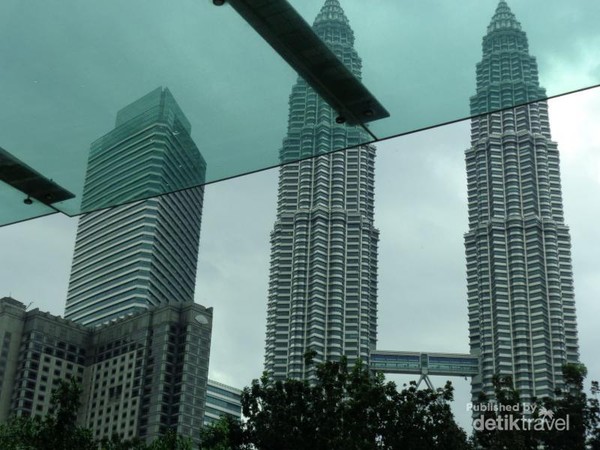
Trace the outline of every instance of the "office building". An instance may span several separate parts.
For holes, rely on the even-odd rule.
[[[284,165],[280,170],[276,221],[271,236],[271,259],[268,298],[265,369],[273,379],[311,378],[315,367],[305,368],[304,355],[309,348],[316,351],[315,363],[347,356],[352,364],[358,357],[368,363],[369,353],[376,345],[377,305],[377,256],[378,234],[373,221],[375,147],[361,144],[370,140],[363,128],[336,124],[336,113],[300,78],[292,88],[287,135],[280,151],[280,162],[294,159],[303,160]],[[354,48],[354,34],[338,0],[326,0],[314,23],[313,29],[358,78],[361,74],[361,60]],[[347,151],[330,154],[331,149],[349,147]]]
[[[28,311],[22,303],[9,297],[0,298],[0,340],[2,344],[0,356],[0,422],[4,422],[11,414],[32,416],[37,415],[45,415],[49,411],[51,392],[61,379],[75,378],[78,383],[83,384],[84,375],[87,358],[86,350],[89,330],[75,324],[36,310]]]
[[[126,438],[138,437],[149,442],[170,428],[199,442],[199,430],[203,424],[212,324],[212,309],[192,303],[167,305],[153,308],[103,326],[89,327],[37,310],[27,311],[23,304],[11,298],[2,298],[0,304],[0,422],[5,421],[10,414],[21,416],[43,416],[49,412],[51,393],[61,380],[75,378],[82,387],[82,408],[79,414],[80,425],[90,428],[97,439],[117,433]]]
[[[185,189],[204,183],[206,164],[190,136],[191,126],[168,89],[158,88],[118,112],[114,130],[91,144],[81,209],[87,213],[81,216],[78,228],[66,307],[65,317],[86,326],[96,326],[152,306],[193,301],[204,190],[202,186]],[[104,209],[117,203],[123,206]]]
[[[223,416],[228,416],[236,420],[241,421],[242,417],[241,404],[241,399],[242,391],[238,389],[213,380],[209,379],[207,384],[205,413],[204,418],[204,425],[209,425],[216,421]]]
[[[505,1],[500,1],[483,40],[483,58],[477,65],[477,92],[471,99],[471,113],[476,115],[509,107],[503,111],[475,117],[471,122],[471,146],[466,152],[469,229],[465,236],[470,341],[471,353],[480,357],[480,372],[472,380],[472,394],[475,401],[481,392],[493,397],[492,377],[497,374],[511,374],[523,402],[554,395],[555,389],[562,386],[562,365],[578,362],[578,349],[569,230],[564,221],[561,188],[558,147],[551,139],[547,102],[526,103],[546,96],[539,84],[537,62],[529,53],[527,36]]]

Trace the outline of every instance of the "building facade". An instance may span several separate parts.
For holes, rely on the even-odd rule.
[[[477,66],[477,92],[471,99],[471,113],[475,115],[510,107],[503,111],[475,117],[471,123],[471,146],[466,152],[469,229],[465,236],[470,341],[471,353],[480,357],[480,373],[472,380],[472,394],[475,401],[481,392],[493,397],[492,377],[497,374],[512,375],[523,402],[554,395],[555,388],[562,386],[562,364],[578,362],[578,349],[569,230],[564,222],[558,148],[551,138],[547,103],[542,101],[526,104],[545,96],[545,90],[540,87],[536,60],[529,53],[527,36],[506,2],[501,0],[483,39],[483,59]]]
[[[191,303],[156,307],[104,326],[91,328],[37,310],[27,311],[23,304],[13,299],[2,298],[0,304],[0,422],[4,421],[10,414],[26,416],[42,416],[49,412],[51,393],[61,380],[73,378],[83,387],[80,424],[91,429],[95,438],[109,437],[115,433],[127,438],[137,437],[150,442],[170,427],[199,443],[199,431],[203,423],[212,323],[212,309]]]
[[[38,415],[42,416],[49,412],[51,392],[62,379],[73,378],[79,383],[83,385],[87,358],[87,344],[89,330],[59,318],[35,310],[27,312],[24,304],[6,296],[0,300],[0,340],[2,344],[0,356],[0,422],[4,422],[10,414],[34,416]]]
[[[377,305],[377,260],[378,232],[373,223],[375,147],[361,144],[369,140],[362,128],[336,124],[336,113],[300,78],[292,89],[287,133],[280,154],[281,164],[293,158],[303,160],[283,165],[280,169],[276,221],[271,236],[271,260],[268,299],[268,314],[265,353],[265,368],[273,379],[310,378],[315,367],[305,367],[304,354],[309,348],[316,351],[315,362],[338,359],[345,354],[351,363],[359,357],[368,363],[369,353],[376,345]],[[338,0],[326,0],[312,28],[358,78],[361,74],[361,60],[354,48],[354,34]],[[346,151],[329,154],[332,148],[351,148]]]
[[[209,425],[216,421],[223,416],[227,416],[239,421],[242,419],[241,400],[242,391],[238,389],[213,380],[209,379],[207,384],[205,413],[204,418],[204,425]]]
[[[99,325],[149,307],[169,303],[193,302],[204,187],[197,185],[204,183],[206,164],[190,136],[191,126],[168,89],[158,88],[118,112],[115,129],[91,144],[82,203],[82,211],[93,211],[81,216],[78,227],[65,314],[66,318],[87,326]],[[115,203],[125,205],[104,210]]]

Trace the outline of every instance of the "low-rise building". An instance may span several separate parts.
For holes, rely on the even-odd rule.
[[[207,384],[206,405],[204,419],[204,425],[209,425],[217,420],[222,416],[229,416],[237,420],[241,420],[242,416],[241,405],[241,397],[242,391],[238,389],[216,381],[209,379]]]

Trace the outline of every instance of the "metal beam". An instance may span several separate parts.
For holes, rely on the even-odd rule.
[[[217,6],[228,2],[318,94],[339,114],[337,122],[357,125],[389,117],[389,113],[361,82],[345,66],[317,35],[297,11],[285,0],[212,0]]]
[[[22,192],[27,196],[24,200],[27,205],[31,203],[30,197],[40,202],[49,206],[54,203],[70,199],[76,196],[51,180],[45,177],[38,172],[21,161],[5,150],[0,147],[0,180],[8,184],[14,188]]]

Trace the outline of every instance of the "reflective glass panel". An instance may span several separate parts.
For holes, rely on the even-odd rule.
[[[337,115],[229,4],[218,8],[209,1],[185,0],[174,3],[151,0],[84,2],[76,0],[4,0],[0,5],[0,53],[4,63],[0,76],[0,146],[76,197],[49,205],[67,214],[73,215],[237,176],[305,158],[487,112],[595,85],[599,80],[600,3],[596,1],[520,0],[505,2],[469,0],[460,3],[435,0],[412,2],[383,0],[370,4],[360,0],[290,0],[319,36],[389,112],[391,117],[360,126],[336,123]],[[20,205],[5,209],[4,224],[39,215],[35,212],[11,216],[10,212],[22,209],[22,198],[17,195]],[[498,84],[493,96],[475,96],[483,79]],[[482,36],[491,33],[482,49]],[[506,83],[506,71],[514,82]]]
[[[33,199],[29,198],[21,192],[4,183],[0,183],[0,224],[5,225],[30,219],[55,213],[55,210]]]

